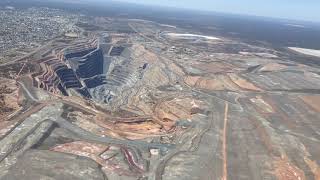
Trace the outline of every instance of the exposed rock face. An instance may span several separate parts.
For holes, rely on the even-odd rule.
[[[103,57],[102,50],[98,48],[94,49],[89,49],[92,51],[87,52],[86,50],[75,53],[73,55],[67,54],[65,56],[67,61],[79,77],[83,79],[90,78],[92,77],[103,73]]]
[[[104,59],[102,51],[99,47],[97,40],[93,40],[67,49],[62,51],[58,53],[40,60],[39,61],[42,71],[42,73],[37,73],[33,75],[35,83],[38,87],[53,93],[58,93],[62,94],[66,96],[70,95],[70,89],[74,90],[78,93],[87,98],[92,98],[88,91],[88,88],[92,88],[100,85],[105,84],[105,78],[102,76],[103,72]]]
[[[35,76],[35,80],[38,87],[53,93],[61,93],[64,95],[68,95],[67,89],[72,88],[81,88],[82,86],[79,80],[74,73],[72,69],[69,69],[65,63],[61,61],[56,58],[52,57],[52,58],[45,59],[41,60],[41,61],[40,65],[43,71],[42,74],[38,73],[33,76]]]
[[[124,47],[120,46],[115,46],[117,47],[113,47],[110,52],[110,56],[120,56],[124,49]]]
[[[86,180],[90,179],[95,180],[105,180],[106,178],[103,173],[100,169],[98,164],[92,160],[88,158],[73,155],[49,151],[45,151],[31,150],[22,155],[22,156],[16,164],[11,168],[9,173],[2,179],[7,180],[19,180],[23,179],[27,180],[44,179],[53,179],[76,180]]]

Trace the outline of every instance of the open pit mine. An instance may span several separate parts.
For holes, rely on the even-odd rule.
[[[295,60],[306,56],[285,48],[281,50],[266,46],[253,45],[225,37],[212,37],[193,30],[136,19],[89,17],[79,22],[75,22],[73,35],[63,34],[45,42],[41,47],[17,60],[0,65],[0,179],[14,180],[59,179],[101,180],[106,179],[125,180],[129,179],[172,180],[176,179],[227,180],[267,179],[292,180],[320,179],[320,70],[318,65]]]

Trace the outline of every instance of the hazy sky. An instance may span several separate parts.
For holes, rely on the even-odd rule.
[[[118,1],[129,2],[141,4],[156,5],[165,6],[180,7],[184,8],[202,10],[222,12],[226,12],[238,14],[256,15],[260,16],[277,17],[284,18],[305,20],[314,21],[320,22],[320,0],[115,0]]]

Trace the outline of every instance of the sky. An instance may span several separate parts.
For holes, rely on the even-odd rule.
[[[147,5],[166,6],[182,8],[200,10],[219,12],[250,15],[270,17],[290,19],[301,20],[305,20],[309,21],[320,22],[320,0],[115,0],[118,1],[127,2]]]

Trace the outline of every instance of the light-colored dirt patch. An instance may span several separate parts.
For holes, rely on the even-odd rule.
[[[198,81],[201,77],[199,76],[187,76],[184,81],[185,81],[186,84],[190,86],[195,86]]]
[[[258,91],[262,91],[262,89],[260,89],[260,88],[256,86],[252,83],[245,79],[240,77],[235,74],[229,74],[229,76],[235,84],[236,84],[243,89],[247,90]]]
[[[196,86],[202,89],[215,90],[223,90],[227,89],[225,84],[222,82],[215,79],[211,79],[203,78],[204,79],[200,79],[200,81],[198,81]]]
[[[177,120],[190,120],[193,114],[194,114],[198,113],[193,110],[195,109],[199,109],[205,105],[200,101],[190,98],[186,98],[178,99],[180,98],[175,98],[174,100],[162,102],[156,106],[154,114],[156,118],[160,120],[162,122],[166,129],[170,129],[173,126]]]
[[[205,77],[197,76],[191,77],[189,76],[185,78],[185,82],[187,85],[202,89],[209,90],[226,90],[235,91],[239,90],[239,86],[232,81],[229,76],[225,75],[217,75],[213,77]]]
[[[287,68],[287,66],[282,64],[274,63],[270,63],[265,65],[258,71],[277,71],[282,70]]]
[[[80,141],[76,141],[74,142],[68,143],[56,146],[51,149],[51,150],[61,152],[68,152],[82,156],[89,156],[89,154],[93,155],[97,155],[105,151],[108,147],[104,145],[91,143]]]
[[[175,64],[174,63],[170,63],[169,65],[168,63],[168,67],[173,71],[171,72],[174,72],[180,76],[184,76],[185,74],[182,69]]]
[[[144,81],[151,86],[155,87],[163,85],[165,85],[169,84],[169,80],[168,76],[165,72],[163,68],[164,67],[160,67],[156,66],[158,67],[153,67],[153,69],[149,71],[146,72],[144,77],[143,80]]]
[[[307,104],[312,107],[312,108],[318,112],[320,112],[320,96],[316,95],[312,95],[308,96],[300,96],[301,99]]]
[[[82,112],[77,111],[75,112],[69,113],[69,118],[70,118],[74,121],[71,123],[75,124],[81,128],[98,135],[104,135],[100,132],[102,132],[102,128],[100,127],[96,124],[88,120],[93,120],[95,117],[92,115],[87,115],[82,113]]]
[[[137,44],[136,44],[131,47],[131,54],[132,52],[131,56],[134,60],[136,62],[142,61],[144,62],[153,63],[158,61],[158,56],[150,51],[146,50],[144,46]]]
[[[108,149],[108,146],[97,144],[80,141],[76,141],[74,142],[58,145],[50,149],[53,151],[59,152],[68,153],[80,156],[87,157],[95,161],[103,167],[102,170],[106,170],[104,169],[107,168],[108,164],[105,159],[99,156]]]
[[[304,74],[305,78],[306,78],[311,81],[314,79],[316,79],[320,78],[320,75],[312,72],[304,72]]]
[[[271,105],[270,105],[266,102],[265,102],[261,96],[257,96],[256,98],[251,98],[250,101],[258,107],[262,112],[267,113],[273,113],[275,112]]]

